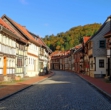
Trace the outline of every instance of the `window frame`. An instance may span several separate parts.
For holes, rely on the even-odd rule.
[[[100,40],[99,43],[99,48],[106,48],[106,41],[105,40]],[[104,47],[100,45],[103,45],[103,44],[100,43],[103,42],[104,41]]]
[[[93,61],[91,61],[91,69],[93,69]]]
[[[104,63],[104,59],[99,59],[99,68],[104,68],[105,67]]]
[[[17,58],[17,67],[22,67],[23,65],[22,58]]]

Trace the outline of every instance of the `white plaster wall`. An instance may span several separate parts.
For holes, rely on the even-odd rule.
[[[34,77],[34,76],[38,75],[39,71],[39,66],[38,65],[39,61],[38,63],[38,57],[35,57],[38,56],[39,52],[39,47],[32,43],[31,43],[28,48],[28,53],[29,53],[33,54],[34,55],[30,55],[28,54],[28,61],[27,74],[26,75],[30,77]],[[35,60],[36,64],[33,63],[33,60]],[[30,64],[29,61],[29,57],[30,59]],[[36,56],[32,56],[35,55],[36,55]],[[35,70],[33,69],[36,68]]]
[[[96,72],[95,70],[94,74],[106,74],[106,57],[96,57]],[[100,68],[99,65],[99,60],[102,60],[100,59],[104,59],[104,68]]]
[[[28,52],[38,56],[39,51],[39,47],[32,43],[31,43],[28,48]]]
[[[13,55],[16,55],[16,48],[15,50],[16,46],[16,42],[8,37],[4,35],[3,36],[0,32],[0,42],[3,44],[0,44],[0,52]]]
[[[27,74],[26,75],[30,77],[34,77],[34,76],[38,75],[39,71],[38,73],[38,58],[30,55],[28,55],[28,63]],[[35,60],[36,64],[33,63],[33,60]],[[29,61],[29,57],[30,59],[30,64]],[[33,69],[36,68],[35,70]]]

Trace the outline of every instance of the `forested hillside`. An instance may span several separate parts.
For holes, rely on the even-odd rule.
[[[52,35],[46,35],[43,39],[46,44],[50,47],[51,50],[52,48],[52,51],[59,50],[67,50],[71,48],[80,43],[82,43],[82,40],[83,36],[91,36],[97,32],[101,25],[102,24],[95,23],[93,24],[86,24],[88,25],[74,27],[69,30],[65,32],[58,33],[56,36]]]

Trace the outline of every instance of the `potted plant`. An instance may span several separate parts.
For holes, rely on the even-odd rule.
[[[19,75],[15,77],[15,80],[19,81],[21,79],[21,75],[20,77]]]

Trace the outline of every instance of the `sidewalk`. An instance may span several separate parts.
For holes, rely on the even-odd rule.
[[[49,77],[53,75],[54,73],[51,72],[50,74],[43,76],[39,76],[32,78],[29,79],[22,82],[17,83],[12,85],[6,85],[5,87],[1,87],[0,90],[0,101],[3,100],[8,97],[12,96],[12,95],[17,93],[31,86],[33,86],[31,85],[40,81],[44,80]]]
[[[111,99],[111,83],[104,82],[106,81],[102,78],[93,78],[87,75],[81,74],[76,74],[79,76],[90,84],[94,87],[100,92],[106,96],[110,99]]]

